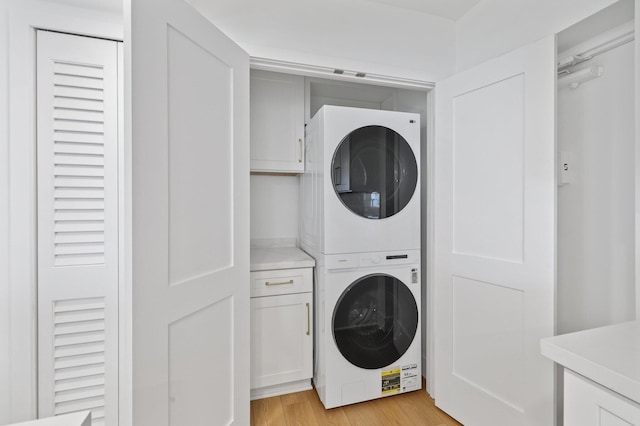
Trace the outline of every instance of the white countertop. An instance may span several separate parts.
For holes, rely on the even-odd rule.
[[[90,418],[91,416],[91,411],[84,411],[63,415],[59,415],[54,417],[50,417],[32,421],[17,423],[7,426],[86,426],[91,424]]]
[[[640,404],[640,321],[633,321],[620,324],[547,338],[541,340],[541,353],[561,365],[606,387]]]
[[[296,247],[273,247],[271,248],[251,248],[250,255],[250,271],[257,271],[298,268],[315,267],[315,260],[300,249]]]

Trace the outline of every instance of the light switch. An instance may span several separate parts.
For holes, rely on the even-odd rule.
[[[560,152],[559,164],[558,183],[559,185],[563,185],[571,183],[573,179],[572,166],[572,153],[568,152]]]

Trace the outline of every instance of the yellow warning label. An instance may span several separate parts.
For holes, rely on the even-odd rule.
[[[400,391],[400,368],[392,369],[393,370],[382,371],[381,375],[382,383],[381,390],[383,395],[392,393],[396,393]]]

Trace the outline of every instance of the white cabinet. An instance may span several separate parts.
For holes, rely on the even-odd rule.
[[[251,398],[255,399],[303,390],[311,389],[313,326],[312,268],[288,269],[251,272]]]
[[[300,173],[304,171],[304,77],[300,76],[256,70],[251,70],[250,105],[251,172],[280,173]]]
[[[564,426],[640,426],[640,405],[623,396],[604,387],[569,370],[565,369],[564,374]]]

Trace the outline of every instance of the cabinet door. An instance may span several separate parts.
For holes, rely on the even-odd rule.
[[[625,426],[640,425],[640,405],[571,371],[565,370],[564,375],[564,425],[569,426]]]
[[[311,318],[313,318],[312,293],[297,294],[255,298],[251,299],[251,388],[253,389],[311,378],[312,374],[312,328]]]
[[[270,172],[299,173],[304,171],[304,81],[303,77],[257,70],[251,70],[250,98],[251,126],[250,130],[251,150],[251,171],[264,172]]]

